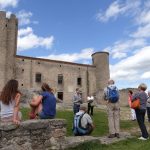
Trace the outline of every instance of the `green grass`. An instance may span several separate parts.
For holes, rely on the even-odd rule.
[[[94,136],[102,136],[108,134],[108,121],[106,112],[102,111],[98,109],[96,109],[94,113],[94,116],[92,118],[95,125],[95,128],[91,135]],[[67,136],[71,136],[73,135],[72,132],[73,114],[73,112],[69,110],[57,110],[57,113],[56,118],[65,119],[67,120]],[[128,130],[132,128],[133,127],[137,126],[137,123],[136,122],[128,121],[121,121],[121,129],[124,130]],[[31,111],[27,108],[22,108],[21,111],[23,116],[23,120],[25,120],[29,119],[29,111]]]
[[[150,143],[149,139],[148,141],[139,141],[138,139],[134,138],[130,139],[129,139],[115,143],[107,145],[98,143],[99,142],[92,142],[86,143],[79,145],[75,148],[70,148],[67,150],[149,150],[150,148]]]
[[[132,150],[149,150],[150,148],[150,140],[146,141],[140,141],[136,138],[131,138],[133,139],[129,139],[115,143],[107,145],[103,144],[101,144],[98,142],[91,142],[85,143],[80,145],[75,148],[69,148],[69,150],[127,150],[125,149]],[[98,109],[95,109],[94,116],[92,117],[95,124],[95,129],[92,134],[92,136],[100,136],[107,135],[108,133],[108,123],[107,116],[106,112],[102,111]],[[73,116],[73,112],[68,110],[57,110],[57,113],[56,118],[65,119],[67,120],[67,136],[72,136],[72,128]],[[127,121],[121,121],[121,124],[120,124],[122,132],[124,130],[132,130],[133,127],[137,127],[137,123],[129,120]],[[21,111],[23,115],[23,120],[27,120],[29,115],[28,115],[30,110],[27,108],[22,108]]]
[[[96,122],[95,129],[92,134],[94,136],[101,136],[107,133],[108,131],[107,120],[106,113],[105,113],[101,111],[96,111],[93,118],[93,121]],[[72,132],[73,115],[73,112],[68,110],[64,110],[62,111],[57,111],[56,119],[57,118],[62,118],[67,120],[67,136],[69,136],[73,135]]]

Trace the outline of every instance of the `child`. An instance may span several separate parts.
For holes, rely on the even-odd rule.
[[[133,93],[132,90],[129,90],[128,92],[129,98],[128,96],[128,101],[131,112],[131,120],[134,121],[136,120],[136,117],[135,110],[131,108],[131,104],[132,98]]]
[[[19,81],[11,79],[13,80],[9,80],[7,83],[4,87],[1,93],[0,97],[0,101],[1,111],[0,110],[1,117],[1,121],[4,122],[13,122],[18,125],[19,124],[20,124],[21,117],[21,113],[19,111],[19,107],[21,94],[18,90],[18,82]]]

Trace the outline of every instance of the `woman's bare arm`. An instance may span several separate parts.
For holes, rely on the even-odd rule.
[[[19,124],[20,122],[20,120],[18,118],[19,107],[21,94],[19,93],[17,93],[15,99],[15,104],[13,114],[13,121],[15,124]]]

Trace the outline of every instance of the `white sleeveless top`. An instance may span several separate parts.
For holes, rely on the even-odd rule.
[[[13,100],[8,104],[10,105],[3,104],[1,100],[0,103],[0,109],[1,107],[0,116],[2,118],[4,118],[13,116],[13,113],[15,104],[15,100]]]

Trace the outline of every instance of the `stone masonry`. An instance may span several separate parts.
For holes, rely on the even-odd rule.
[[[38,150],[45,149],[43,150],[50,149],[61,149],[61,146],[64,141],[65,141],[66,129],[66,121],[62,119],[42,120],[38,120],[40,119],[36,120],[30,120],[22,122],[20,126],[18,126],[14,124],[11,123],[6,125],[7,124],[0,124],[0,149],[3,150],[31,150],[35,149]]]
[[[43,82],[48,83],[55,91],[56,96],[60,99],[67,103],[72,103],[72,98],[76,88],[80,88],[82,92],[83,101],[86,101],[87,94],[93,94],[97,93],[103,89],[107,84],[109,77],[109,52],[97,52],[92,55],[92,64],[83,64],[61,61],[51,60],[39,58],[28,57],[16,55],[17,47],[17,39],[18,25],[18,21],[15,15],[13,13],[8,19],[6,16],[6,12],[0,10],[0,69],[0,92],[3,87],[8,80],[13,78],[18,80],[20,89],[35,89],[39,90]],[[99,103],[101,99],[97,99]]]

